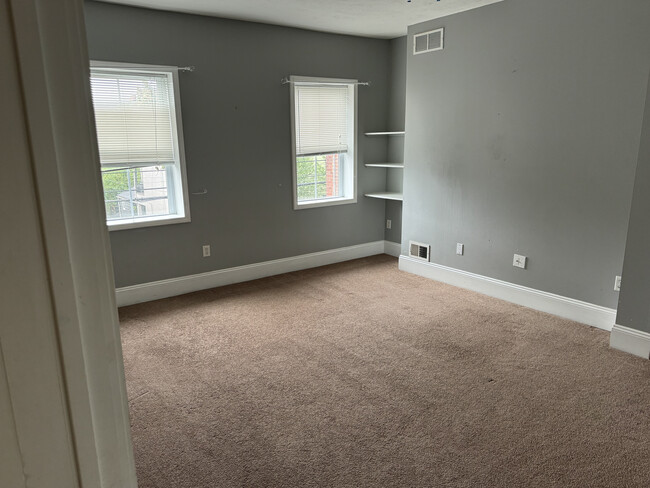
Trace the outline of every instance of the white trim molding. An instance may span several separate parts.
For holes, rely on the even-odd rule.
[[[384,241],[384,253],[394,257],[399,257],[401,253],[401,243],[397,243],[390,241]]]
[[[613,327],[610,337],[610,347],[631,354],[647,359],[650,359],[650,333],[645,332],[615,324]]]
[[[184,294],[206,289],[307,269],[365,257],[385,253],[390,254],[386,249],[394,251],[393,243],[385,241],[376,241],[363,244],[280,259],[208,272],[119,288],[116,291],[117,305],[120,307]]]
[[[0,304],[4,317],[0,329],[2,373],[0,411],[1,486],[41,486],[137,488],[130,428],[126,386],[115,299],[109,235],[104,225],[105,213],[92,105],[83,1],[0,0],[0,60],[2,64],[3,114],[8,121],[0,129],[0,144],[13,162],[11,186],[0,184],[2,205],[9,201],[16,206],[10,219],[2,218],[6,231],[20,246],[1,240],[0,251],[10,266],[2,265],[3,294]]]
[[[615,323],[616,311],[612,309],[562,296],[518,285],[433,263],[425,262],[401,255],[399,259],[399,269],[408,272],[431,279],[474,291],[520,305],[610,331]]]

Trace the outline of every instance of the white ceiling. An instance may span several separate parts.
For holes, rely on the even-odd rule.
[[[498,2],[503,0],[410,0],[330,0],[100,0],[108,2],[166,10],[281,25],[335,33],[382,38],[393,38],[405,35],[409,25]]]

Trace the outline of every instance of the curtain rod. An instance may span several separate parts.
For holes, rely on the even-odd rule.
[[[292,81],[287,78],[283,78],[281,81],[281,85],[296,83],[304,84],[325,85],[343,85],[352,84],[365,86],[369,86],[371,82],[342,82],[312,81]]]

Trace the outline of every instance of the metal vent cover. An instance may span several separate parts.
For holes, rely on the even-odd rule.
[[[444,48],[444,28],[433,30],[414,35],[413,44],[413,53],[414,55],[441,50]]]
[[[429,262],[429,257],[430,245],[413,241],[409,241],[409,256],[418,259]]]

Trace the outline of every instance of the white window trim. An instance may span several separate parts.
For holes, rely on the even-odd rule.
[[[358,121],[358,80],[348,79],[296,76],[293,75],[289,77],[290,85],[291,131],[292,163],[293,210],[300,210],[314,208],[357,203],[357,145],[358,139],[357,135]],[[296,140],[295,101],[295,95],[294,82],[335,83],[353,84],[354,96],[353,132],[352,171],[353,180],[352,197],[345,197],[323,200],[310,203],[298,203],[297,194]]]
[[[175,188],[177,203],[182,196],[182,204],[183,216],[176,214],[134,219],[123,219],[106,221],[109,231],[114,231],[191,222],[184,144],[184,140],[182,123],[178,67],[173,66],[141,64],[90,60],[90,68],[109,68],[126,71],[135,70],[164,73],[171,73],[172,79],[174,102],[174,108],[172,115],[174,122],[173,126],[174,134],[178,142],[178,149],[180,180],[180,188]]]

